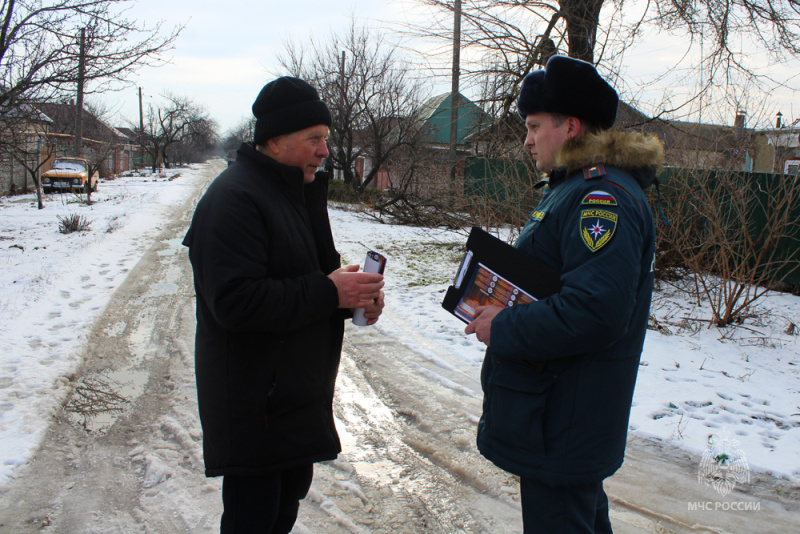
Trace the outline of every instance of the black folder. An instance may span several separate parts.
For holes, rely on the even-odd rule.
[[[466,243],[467,251],[457,273],[453,285],[449,287],[442,303],[442,307],[466,323],[471,322],[475,305],[492,304],[502,306],[510,306],[523,304],[546,297],[558,292],[561,287],[559,272],[531,256],[517,249],[477,227],[473,227]]]

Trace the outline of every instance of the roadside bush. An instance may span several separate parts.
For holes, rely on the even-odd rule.
[[[329,180],[328,199],[332,201],[353,204],[361,204],[374,205],[380,201],[384,196],[382,191],[374,189],[366,189],[362,191],[355,190],[351,185],[339,180]]]
[[[695,299],[708,301],[712,311],[711,322],[718,326],[726,326],[740,321],[750,313],[754,303],[769,291],[791,285],[800,266],[800,249],[796,246],[800,232],[800,180],[788,176],[727,171],[702,171],[682,169],[662,177],[664,206],[672,226],[658,226],[657,256],[656,267],[664,274],[660,278],[665,281],[680,279],[689,272],[694,288],[691,292]]]
[[[91,222],[83,216],[78,214],[73,213],[65,217],[57,216],[59,223],[59,232],[63,234],[69,234],[75,232],[81,232],[88,231],[91,224]]]

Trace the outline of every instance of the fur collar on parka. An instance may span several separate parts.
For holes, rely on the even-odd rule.
[[[663,165],[663,145],[655,136],[647,136],[639,132],[631,132],[614,130],[585,135],[576,139],[569,140],[560,148],[555,157],[557,167],[566,169],[567,176],[579,169],[601,163],[607,165],[631,171],[642,169],[651,169],[657,172]]]

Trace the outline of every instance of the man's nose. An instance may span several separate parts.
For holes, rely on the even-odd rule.
[[[323,140],[321,144],[318,148],[318,150],[317,155],[324,158],[328,156],[329,155],[329,151],[327,146],[327,142]]]

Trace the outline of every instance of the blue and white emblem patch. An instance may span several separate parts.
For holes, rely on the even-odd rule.
[[[609,243],[615,232],[618,220],[618,215],[610,211],[601,209],[586,209],[581,212],[580,227],[580,231],[581,239],[591,252],[596,252]]]

